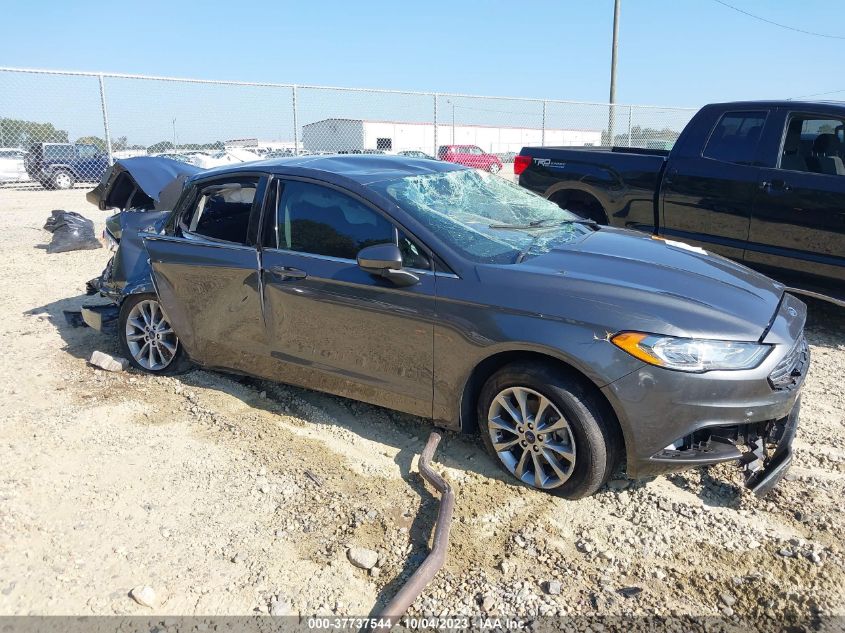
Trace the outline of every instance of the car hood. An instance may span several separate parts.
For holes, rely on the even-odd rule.
[[[774,317],[784,291],[782,285],[737,263],[680,242],[658,239],[638,232],[602,227],[578,243],[560,246],[521,265],[500,267],[511,275],[529,274],[520,286],[527,291],[536,290],[544,295],[543,311],[559,318],[573,318],[602,325],[607,331],[600,335],[628,329],[677,336],[753,341],[761,340]]]
[[[86,194],[87,201],[103,209],[113,208],[126,209],[135,185],[153,200],[155,210],[172,209],[181,192],[184,181],[189,177],[201,171],[200,167],[167,158],[159,157],[140,156],[126,159],[118,159],[97,186]],[[126,186],[125,179],[129,179],[131,186]]]

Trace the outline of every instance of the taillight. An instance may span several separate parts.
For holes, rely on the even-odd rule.
[[[517,155],[514,160],[513,170],[515,175],[520,175],[531,164],[532,158],[529,156]]]

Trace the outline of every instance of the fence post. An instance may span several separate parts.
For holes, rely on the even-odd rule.
[[[628,127],[628,147],[630,148],[632,145],[632,116],[633,106],[629,106]]]
[[[293,125],[294,154],[294,155],[299,156],[298,126],[297,119],[297,87],[294,83],[292,87],[292,103]]]
[[[542,118],[541,141],[541,146],[545,146],[546,117],[546,102],[547,101],[543,100],[542,105]]]
[[[438,93],[433,93],[434,106],[433,110],[434,128],[434,133],[433,138],[434,142],[433,155],[434,159],[438,157]]]
[[[102,73],[98,75],[101,106],[104,128],[106,148],[107,149],[109,165],[113,165],[114,161],[113,156],[112,145],[110,135],[110,129],[107,109],[103,75]]]

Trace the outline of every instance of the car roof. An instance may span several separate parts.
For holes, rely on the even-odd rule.
[[[709,104],[705,107],[729,108],[733,110],[737,110],[747,108],[782,108],[797,109],[819,107],[823,107],[827,108],[834,107],[841,108],[845,107],[845,102],[841,101],[813,101],[791,100],[750,100],[748,101],[724,102]]]
[[[211,176],[260,171],[280,175],[293,175],[302,174],[304,170],[326,173],[347,178],[363,185],[375,182],[411,176],[465,170],[469,168],[453,163],[399,156],[366,154],[355,155],[331,155],[287,157],[222,166],[199,173],[191,180]]]

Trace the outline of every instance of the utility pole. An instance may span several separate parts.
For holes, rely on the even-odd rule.
[[[617,60],[618,38],[621,0],[614,0],[614,9],[613,28],[612,43],[611,66],[610,82],[608,132],[609,136],[608,144],[613,147],[614,141],[614,134],[616,91],[616,80]]]

